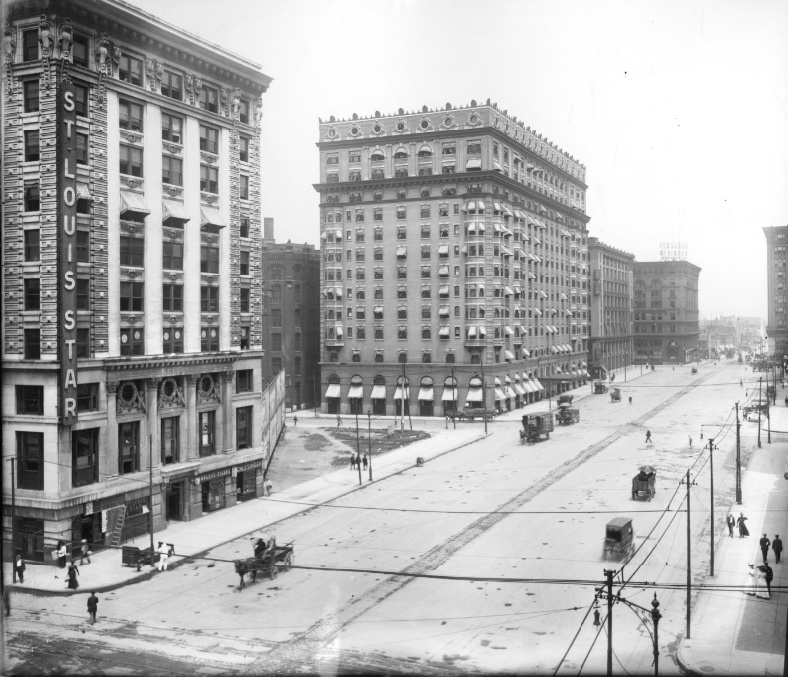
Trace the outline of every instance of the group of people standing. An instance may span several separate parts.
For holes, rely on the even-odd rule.
[[[354,455],[351,455],[350,469],[362,468],[366,470],[368,466],[368,459],[366,453],[362,456],[358,454]]]
[[[748,577],[745,587],[746,594],[751,595],[764,599],[770,599],[772,581],[774,576],[773,571],[768,562],[768,555],[770,547],[774,553],[776,563],[780,563],[783,549],[783,544],[778,533],[771,541],[765,532],[759,542],[763,563],[755,567],[753,562],[748,563]],[[734,536],[734,527],[738,527],[740,538],[750,536],[746,525],[747,517],[740,513],[737,519],[731,514],[727,515],[726,522],[730,537]]]

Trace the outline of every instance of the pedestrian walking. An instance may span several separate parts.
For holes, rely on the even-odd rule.
[[[766,563],[763,567],[764,571],[764,576],[767,588],[767,593],[770,599],[771,589],[771,583],[773,579],[773,571],[771,567]]]
[[[169,547],[163,541],[158,543],[157,551],[159,555],[159,559],[157,564],[157,568],[159,571],[163,571],[167,569],[167,566],[169,554]]]
[[[361,469],[362,465],[362,460],[360,455],[358,453],[356,456],[356,464],[358,469]]]
[[[91,593],[87,601],[87,609],[91,620],[91,624],[94,624],[96,621],[98,602],[99,601],[94,591]]]
[[[368,459],[366,454],[364,454],[362,458],[362,463],[364,471],[365,470],[368,468]]]
[[[272,486],[273,486],[271,481],[270,478],[265,481],[265,487],[266,495],[270,497],[270,496],[272,492]]]
[[[689,436],[688,441],[689,439],[689,448],[692,449],[692,436]]]
[[[18,579],[20,583],[24,583],[24,573],[26,566],[23,558],[22,557],[21,553],[17,552],[14,562],[14,569],[16,573]]]
[[[87,539],[82,539],[80,543],[81,544],[80,561],[79,563],[81,567],[86,559],[88,564],[91,564],[90,556],[92,553],[89,545]]]
[[[70,563],[67,574],[68,580],[67,588],[74,590],[78,589],[79,585],[78,580],[79,571],[73,559]]]
[[[68,552],[66,544],[60,539],[58,542],[57,548],[58,564],[61,569],[66,567]]]
[[[645,442],[647,443],[651,443],[652,442],[650,429],[649,431],[647,429]]]
[[[293,426],[296,427],[297,425],[298,418],[294,414],[293,419]]]
[[[749,532],[747,528],[745,523],[748,518],[743,515],[741,512],[737,520],[737,524],[739,532],[739,538],[749,536]]]
[[[728,528],[730,537],[733,537],[734,533],[734,529],[736,521],[732,514],[729,513],[726,519],[726,521]]]
[[[633,400],[632,396],[629,396],[628,401],[630,405],[632,404]]]
[[[341,428],[342,426],[342,420],[339,414],[336,418],[337,422],[337,428]]]
[[[783,549],[783,545],[779,535],[775,535],[774,541],[773,539],[772,544],[772,548],[774,552],[775,556],[776,563],[780,563],[781,559],[781,554]]]
[[[785,400],[785,404],[787,408],[788,406],[788,396],[786,396]]]
[[[752,563],[749,563],[747,572],[748,576],[744,586],[744,592],[748,595],[755,595],[756,591],[756,572]]]
[[[350,465],[350,469],[353,470],[356,468],[356,456],[351,454]]]
[[[771,542],[768,538],[766,533],[764,533],[762,538],[759,541],[759,543],[763,557],[764,563],[767,563],[767,558],[768,552]]]

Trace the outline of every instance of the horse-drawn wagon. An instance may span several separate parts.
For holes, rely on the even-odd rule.
[[[268,538],[251,538],[255,557],[234,561],[235,569],[240,578],[239,586],[242,590],[245,586],[245,574],[251,574],[253,582],[259,572],[274,580],[277,576],[279,568],[287,570],[294,564],[294,547],[292,541],[282,546],[277,546],[275,537]]]
[[[525,443],[532,444],[544,440],[548,440],[551,432],[554,430],[554,416],[552,412],[539,412],[532,414],[526,414],[522,416],[522,428],[519,432],[521,445]]]

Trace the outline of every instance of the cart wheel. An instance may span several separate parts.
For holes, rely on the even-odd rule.
[[[285,569],[289,569],[294,563],[294,556],[292,552],[291,552],[289,553],[288,553],[284,560],[283,565]]]

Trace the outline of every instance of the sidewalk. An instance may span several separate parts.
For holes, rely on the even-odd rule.
[[[363,485],[358,484],[357,476],[344,468],[273,493],[270,498],[257,498],[188,522],[171,522],[166,530],[154,534],[154,545],[161,541],[175,544],[176,554],[168,560],[168,569],[174,568],[193,557],[200,556],[218,546],[249,534],[264,531],[278,522],[309,509],[310,505],[299,505],[298,501],[316,504],[334,499],[372,484],[365,470]],[[378,481],[413,467],[419,457],[427,461],[484,437],[484,427],[477,424],[458,424],[456,429],[443,427],[443,421],[439,419],[440,427],[429,425],[433,435],[429,438],[374,457],[373,478]],[[122,565],[121,550],[117,548],[100,551],[92,555],[90,564],[79,565],[80,593],[105,592],[152,577],[158,573],[154,567],[144,566],[139,573],[135,567]],[[51,564],[26,563],[25,582],[13,584],[11,562],[6,562],[3,568],[4,583],[7,588],[46,595],[69,595],[74,593],[66,589],[66,570]],[[335,417],[304,416],[299,416],[298,426],[330,426]],[[145,536],[127,544],[146,548],[151,541]]]
[[[780,564],[776,564],[774,554],[770,548],[767,561],[774,571],[771,599],[760,599],[735,590],[722,591],[702,589],[692,610],[691,639],[681,638],[677,652],[678,663],[686,670],[695,675],[721,674],[782,675],[786,642],[786,616],[788,612],[788,588],[788,566],[784,553]],[[758,542],[765,532],[771,541],[777,533],[784,542],[788,540],[788,481],[783,477],[788,451],[788,436],[784,432],[772,435],[772,443],[768,445],[766,432],[762,429],[762,448],[754,450],[747,467],[742,469],[742,505],[733,503],[729,510],[736,516],[741,513],[748,517],[749,537],[739,539],[737,529],[733,538],[728,537],[727,528],[719,531],[715,553],[715,576],[706,578],[708,585],[742,587],[747,579],[748,563],[761,564],[762,558]],[[788,408],[781,405],[786,392],[777,393],[777,406],[770,409],[773,430],[788,431]]]

